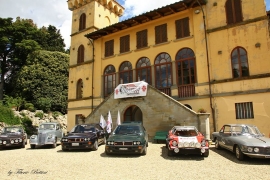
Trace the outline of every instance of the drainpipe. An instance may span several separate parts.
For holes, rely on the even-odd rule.
[[[89,42],[92,44],[93,58],[92,73],[92,96],[91,94],[92,100],[92,113],[94,108],[93,107],[93,100],[94,96],[93,98],[94,85],[93,87],[94,81],[94,61],[95,63],[94,56],[95,56],[94,53],[94,40],[89,38]]]
[[[214,126],[214,131],[216,131],[216,124],[215,113],[212,102],[212,92],[211,88],[210,75],[210,68],[209,61],[208,46],[207,34],[206,29],[205,14],[202,6],[199,1],[200,0],[196,0],[200,7],[203,15],[204,30],[205,42],[206,49],[207,61],[208,78],[209,89],[210,105],[212,113]]]

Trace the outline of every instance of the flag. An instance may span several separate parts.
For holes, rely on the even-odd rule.
[[[109,111],[108,115],[107,124],[107,132],[110,133],[111,133],[112,127],[112,119],[110,111]]]
[[[117,122],[116,124],[119,125],[121,124],[120,115],[119,109],[118,111]]]
[[[103,116],[102,115],[101,113],[100,122],[100,126],[104,129],[106,126],[106,122]]]

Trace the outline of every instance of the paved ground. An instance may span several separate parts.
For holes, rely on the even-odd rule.
[[[237,160],[233,154],[225,150],[216,150],[212,145],[209,157],[205,158],[195,155],[186,155],[171,157],[167,157],[167,150],[163,144],[155,144],[149,143],[148,152],[147,156],[127,155],[119,155],[107,156],[104,152],[104,145],[101,145],[97,151],[81,151],[61,152],[61,145],[54,149],[46,147],[35,149],[30,149],[28,144],[25,149],[9,149],[0,151],[0,180],[9,179],[73,179],[108,180],[112,179],[135,180],[147,179],[146,180],[196,179],[236,179],[246,180],[251,179],[256,179],[270,180],[270,159],[248,159],[243,162]]]

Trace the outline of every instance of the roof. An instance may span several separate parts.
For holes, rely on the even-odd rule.
[[[146,23],[150,21],[164,17],[173,14],[186,10],[190,8],[198,7],[200,5],[196,2],[199,1],[201,5],[205,5],[206,4],[206,0],[179,0],[181,1],[159,8],[142,14],[123,21],[114,24],[90,33],[85,35],[85,37],[89,38],[94,40],[113,33],[118,32],[125,29]]]
[[[193,129],[197,130],[198,129],[194,126],[174,126],[173,128],[177,130],[180,129]]]

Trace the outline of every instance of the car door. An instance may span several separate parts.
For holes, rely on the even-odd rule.
[[[232,140],[233,136],[232,138],[231,126],[227,125],[225,125],[220,132],[220,143],[219,141],[221,147],[228,149],[228,150],[232,150],[233,148],[233,142]]]
[[[58,142],[62,137],[62,131],[60,127],[60,124],[56,124],[56,128],[55,135],[57,136]]]
[[[98,141],[98,143],[100,143],[104,141],[104,134],[105,136],[104,130],[100,127],[102,126],[96,125],[95,127],[97,135]]]

